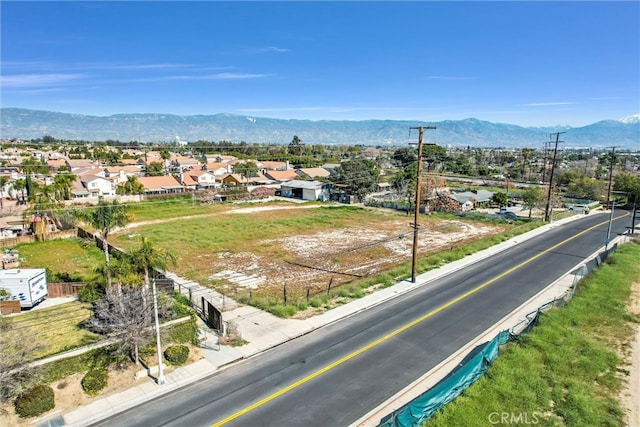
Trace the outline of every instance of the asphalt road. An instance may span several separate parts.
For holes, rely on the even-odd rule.
[[[589,216],[561,226],[510,249],[385,303],[326,327],[220,371],[205,379],[97,424],[101,426],[208,426],[218,423],[235,426],[345,426],[355,421],[448,357],[462,346],[597,250],[603,248],[607,236],[608,214]],[[613,221],[611,236],[622,233],[629,221],[629,216]]]

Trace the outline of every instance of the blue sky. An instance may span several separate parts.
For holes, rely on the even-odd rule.
[[[289,119],[332,120],[383,119],[433,121],[473,118],[525,126],[585,125],[604,119],[617,119],[640,112],[640,2],[633,2],[153,2],[1,2],[1,106],[28,108],[103,116],[120,113],[233,114]]]

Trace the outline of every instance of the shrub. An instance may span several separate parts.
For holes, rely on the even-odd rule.
[[[81,384],[83,389],[88,395],[93,396],[97,395],[99,392],[107,386],[108,378],[108,371],[104,368],[97,367],[90,370],[85,375],[81,380]]]
[[[189,348],[183,345],[174,345],[169,347],[165,350],[164,355],[165,359],[172,365],[180,365],[184,364],[187,360],[189,355]]]
[[[167,333],[168,341],[172,343],[190,343],[196,345],[199,343],[197,317],[192,311],[190,314],[191,318],[189,321],[170,326]]]
[[[16,398],[14,405],[16,413],[22,418],[37,416],[54,408],[55,407],[54,392],[50,386],[46,385],[38,385]]]

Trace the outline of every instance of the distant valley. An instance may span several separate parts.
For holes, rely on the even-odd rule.
[[[640,116],[636,115],[616,120],[606,120],[581,127],[524,127],[475,119],[449,120],[434,122],[400,121],[396,120],[330,121],[290,120],[228,114],[201,115],[143,114],[120,114],[108,116],[95,116],[15,108],[0,108],[0,139],[34,139],[49,135],[59,139],[94,141],[118,140],[126,142],[135,140],[142,142],[173,142],[177,139],[190,142],[201,140],[242,142],[264,144],[288,144],[296,134],[305,144],[328,144],[382,146],[404,145],[417,141],[417,131],[408,132],[411,126],[435,126],[437,130],[430,130],[425,133],[425,141],[444,146],[503,147],[507,148],[524,147],[541,147],[544,141],[548,141],[552,132],[563,131],[562,139],[565,147],[607,147],[616,146],[622,149],[640,150]]]

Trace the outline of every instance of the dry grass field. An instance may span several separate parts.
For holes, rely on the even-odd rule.
[[[251,206],[243,205],[228,205],[228,209],[195,215],[135,222],[114,234],[110,242],[125,249],[135,248],[143,235],[176,256],[178,263],[169,269],[181,276],[214,288],[229,296],[236,297],[252,293],[253,297],[282,296],[285,285],[289,296],[321,293],[330,286],[334,289],[346,284],[382,273],[400,265],[408,265],[411,261],[413,236],[412,217],[395,211],[347,206],[323,206],[316,204],[300,204],[282,203]],[[502,233],[510,226],[505,223],[492,224],[447,217],[425,216],[420,219],[419,254],[426,254],[461,245],[487,236]]]

